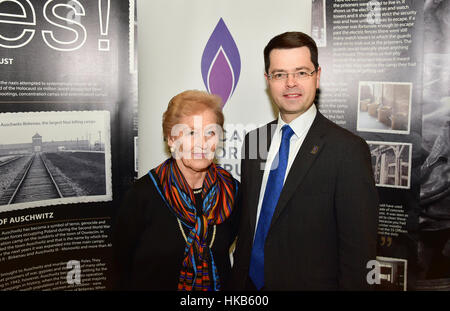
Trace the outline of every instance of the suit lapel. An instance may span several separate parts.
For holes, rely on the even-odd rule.
[[[303,142],[290,169],[281,193],[270,224],[273,225],[284,209],[290,199],[296,191],[314,162],[320,154],[324,146],[325,141],[324,137],[326,133],[324,118],[317,110],[317,114],[312,125]]]

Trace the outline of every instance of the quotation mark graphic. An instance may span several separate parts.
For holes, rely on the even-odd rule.
[[[390,247],[392,244],[392,237],[389,237],[381,236],[381,240],[380,245],[383,246]]]

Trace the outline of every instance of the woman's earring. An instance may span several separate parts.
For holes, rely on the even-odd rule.
[[[172,145],[170,148],[170,152],[173,153],[175,152],[175,149]]]

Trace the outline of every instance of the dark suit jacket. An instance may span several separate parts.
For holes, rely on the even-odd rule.
[[[336,125],[318,112],[316,117],[290,169],[272,219],[265,246],[265,290],[332,290],[345,289],[352,290],[367,289],[366,275],[369,271],[366,267],[367,262],[376,258],[378,211],[378,197],[373,177],[369,148],[363,139]],[[273,121],[265,126],[247,134],[245,138],[241,167],[242,215],[235,255],[235,261],[232,276],[234,290],[244,290],[247,279],[256,221],[256,213],[264,170],[263,166],[277,122]]]

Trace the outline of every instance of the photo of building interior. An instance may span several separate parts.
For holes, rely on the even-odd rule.
[[[372,131],[377,132],[409,132],[409,128],[411,93],[411,84],[399,83],[366,82],[360,83],[359,96],[358,130]]]

